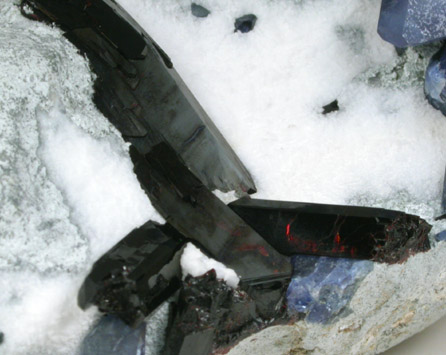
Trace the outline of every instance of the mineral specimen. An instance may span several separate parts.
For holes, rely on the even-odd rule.
[[[425,82],[424,89],[425,95],[429,103],[435,108],[439,110],[446,116],[446,47],[443,47],[432,57],[426,70],[425,78]],[[442,207],[444,211],[446,202],[445,200]]]
[[[128,324],[134,327],[138,326],[148,314],[156,308],[177,290],[180,284],[181,272],[179,264],[179,258],[182,251],[183,241],[177,232],[171,231],[168,226],[160,226],[150,221],[134,230],[97,261],[93,266],[92,270],[85,280],[78,294],[78,305],[84,309],[93,303],[103,312],[117,315]]]
[[[287,295],[287,303],[289,313],[297,313],[305,315],[307,321],[321,323],[326,323],[332,320],[337,316],[346,311],[346,307],[354,294],[359,283],[373,268],[373,262],[369,261],[360,261],[351,259],[323,257],[304,255],[296,255],[292,260],[294,271],[292,280],[288,288]]]
[[[217,280],[215,271],[211,270],[203,276],[195,278],[188,276],[183,283],[178,302],[174,305],[170,324],[168,328],[167,340],[163,354],[168,355],[185,354],[204,355],[209,354],[219,348],[220,353],[226,353],[225,347],[230,346],[242,338],[265,327],[269,322],[259,316],[256,310],[256,303],[245,292],[231,288],[221,281]],[[287,317],[283,307],[281,312],[277,312],[276,317]]]
[[[195,3],[192,3],[191,6],[191,10],[192,14],[196,17],[203,18],[207,17],[210,13],[210,11],[204,7]]]
[[[130,147],[130,153],[134,166],[134,170],[143,188],[148,195],[153,205],[166,220],[173,227],[186,237],[198,243],[214,258],[236,271],[244,284],[254,284],[266,281],[289,279],[291,272],[291,267],[288,258],[280,254],[272,247],[235,213],[202,184],[182,162],[179,156],[165,143],[160,143],[143,157],[136,148]]]
[[[322,114],[324,114],[324,115],[329,113],[334,112],[339,110],[338,102],[339,101],[335,100],[330,103],[322,107],[323,111]]]
[[[383,39],[400,48],[417,45],[430,42],[441,39],[446,37],[446,7],[443,0],[382,0],[380,16],[378,26],[378,32]]]
[[[133,19],[115,2],[107,0],[90,1],[86,0],[23,0],[22,9],[28,6],[35,10],[33,14],[23,11],[26,17],[54,22],[66,31],[66,37],[86,55],[96,76],[94,101],[103,114],[118,128],[126,140],[130,142],[144,155],[156,144],[162,141],[167,141],[183,159],[187,167],[211,190],[218,189],[222,191],[234,190],[240,193],[251,193],[255,191],[255,186],[250,175],[223,137],[174,69],[171,61],[167,55]]]
[[[105,354],[110,355],[114,354],[119,355],[145,355],[145,341],[146,325],[143,323],[134,329],[125,324],[118,318],[112,315],[105,315],[96,323],[84,339],[80,349],[80,355],[94,355]]]
[[[277,201],[257,200],[246,197],[234,202],[229,205],[245,222],[253,228],[283,255],[304,254],[322,255],[363,259],[368,259],[380,262],[394,263],[404,261],[412,254],[429,250],[430,246],[428,236],[431,226],[419,217],[401,212],[374,208]]]
[[[243,16],[236,19],[234,24],[235,28],[234,32],[238,31],[242,33],[246,33],[252,31],[256,23],[257,19],[257,17],[256,16],[252,14],[248,14]]]

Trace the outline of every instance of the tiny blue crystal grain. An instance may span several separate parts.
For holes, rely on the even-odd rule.
[[[105,315],[93,327],[87,335],[81,345],[80,355],[114,354],[118,355],[145,355],[145,336],[146,324],[143,323],[135,329],[132,328],[127,325],[117,317],[112,315]]]
[[[195,3],[192,3],[191,6],[191,10],[192,14],[196,17],[203,18],[207,17],[210,13],[210,11],[204,7]]]
[[[400,48],[404,48],[408,46],[413,46],[438,40],[446,37],[446,6],[444,0],[382,0],[381,10],[378,25],[378,34],[385,40]]]
[[[257,20],[256,16],[252,14],[248,14],[243,16],[236,19],[234,24],[235,28],[234,32],[238,31],[242,33],[246,33],[251,31],[254,27]]]
[[[443,231],[435,235],[436,242],[437,241],[445,241],[446,239],[446,230],[444,231]]]
[[[432,57],[426,70],[425,79],[425,84],[424,89],[426,97],[430,104],[435,108],[439,110],[446,116],[446,47],[444,47],[439,51]]]
[[[292,260],[294,271],[292,279],[287,291],[287,300],[289,312],[304,314],[307,321],[315,323],[327,323],[331,321],[345,310],[354,294],[359,284],[364,278],[373,268],[373,262],[356,260],[343,258],[337,258],[301,255],[296,255]]]

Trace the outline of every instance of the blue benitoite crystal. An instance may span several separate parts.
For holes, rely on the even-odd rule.
[[[432,57],[426,70],[425,79],[425,85],[424,89],[426,97],[430,104],[434,107],[439,110],[446,116],[446,47],[444,47]]]
[[[145,355],[145,338],[146,324],[143,323],[135,329],[130,327],[117,317],[112,315],[106,315],[99,320],[93,327],[85,338],[81,346],[80,355],[114,354],[125,355]]]
[[[439,242],[441,241],[445,241],[446,239],[446,230],[444,231],[443,231],[435,235],[435,240]]]
[[[292,260],[294,271],[293,277],[287,291],[287,295],[288,309],[290,313],[298,313],[306,315],[306,321],[317,323],[328,323],[345,310],[354,294],[358,285],[373,268],[373,262],[367,261],[359,261],[350,259],[300,255],[296,255]]]
[[[439,40],[446,37],[446,6],[444,0],[382,0],[381,11],[378,26],[378,32],[382,38],[399,48],[403,48]]]

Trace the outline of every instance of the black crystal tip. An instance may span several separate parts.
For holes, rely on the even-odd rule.
[[[210,11],[204,7],[195,3],[192,3],[191,5],[191,9],[192,15],[199,18],[203,18],[207,17],[210,13]]]
[[[2,332],[0,332],[0,346],[4,341],[4,333]]]
[[[322,107],[323,111],[322,114],[325,115],[329,113],[338,111],[339,109],[338,101],[337,99]]]
[[[236,19],[234,24],[235,28],[234,32],[238,31],[242,33],[246,33],[252,31],[256,23],[257,19],[257,17],[253,14],[249,14],[243,16]]]

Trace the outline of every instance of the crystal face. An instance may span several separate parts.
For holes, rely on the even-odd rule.
[[[346,310],[349,302],[356,290],[356,287],[373,268],[373,262],[369,261],[361,261],[349,259],[299,255],[292,258],[294,273],[287,292],[287,301],[288,309],[291,314],[295,313],[304,314],[306,320],[310,322],[325,323],[329,322]]]
[[[400,48],[417,45],[434,41],[439,40],[446,37],[446,7],[443,0],[382,0],[381,10],[378,25],[378,34],[385,40]]]
[[[238,32],[245,33],[252,31],[255,25],[257,20],[256,16],[252,14],[248,14],[243,16],[236,19],[234,24],[235,28],[235,32],[240,31]]]
[[[441,111],[446,116],[446,47],[443,47],[432,57],[426,70],[425,77],[425,82],[424,89],[425,95],[429,103],[435,108]]]
[[[191,10],[192,14],[196,17],[203,18],[207,17],[210,13],[210,11],[204,7],[195,3],[192,3],[191,6]]]
[[[401,212],[375,208],[278,201],[258,200],[247,197],[234,202],[229,205],[243,220],[253,228],[283,255],[307,254],[366,259],[381,262],[394,263],[404,261],[412,254],[429,250],[430,246],[428,236],[431,226],[421,218]]]
[[[142,154],[146,154],[154,144],[165,141],[180,155],[189,169],[211,190],[229,191],[234,190],[240,193],[251,193],[257,190],[249,173],[216,127],[174,69],[170,58],[122,8],[113,1],[89,1],[85,0],[69,1],[34,0],[23,2],[34,9],[34,18],[54,22],[66,31],[65,36],[88,57],[92,69],[96,75],[94,101],[98,108],[121,133],[125,139],[133,144]]]
[[[178,235],[166,234],[167,227],[161,227],[149,221],[141,227],[133,231],[99,259],[93,266],[92,270],[85,280],[78,294],[78,305],[84,309],[93,303],[103,312],[117,315],[128,324],[135,327],[139,325],[145,317],[175,292],[180,285],[181,272],[179,264],[179,260],[184,242]]]
[[[143,323],[135,329],[131,328],[123,322],[118,317],[111,315],[106,315],[101,318],[93,327],[84,339],[80,349],[80,355],[116,354],[117,355],[145,355],[145,341],[146,325]]]

